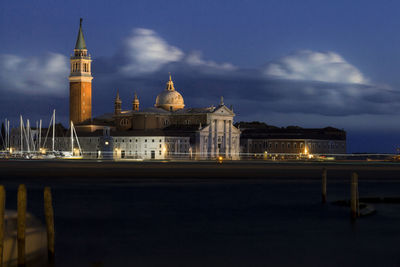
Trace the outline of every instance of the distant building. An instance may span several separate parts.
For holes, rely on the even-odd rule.
[[[241,151],[243,154],[268,153],[283,153],[302,154],[306,153],[315,154],[342,154],[346,153],[346,131],[330,127],[322,128],[304,128],[292,126],[293,127],[280,128],[264,124],[266,123],[254,122],[240,122],[235,125],[241,129]]]

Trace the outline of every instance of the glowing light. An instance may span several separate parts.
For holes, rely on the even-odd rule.
[[[44,148],[40,148],[40,152],[41,154],[45,154],[46,153],[46,149]]]
[[[109,145],[109,142],[107,141],[105,141],[105,145]]]
[[[11,154],[13,152],[13,148],[9,148],[9,153]]]

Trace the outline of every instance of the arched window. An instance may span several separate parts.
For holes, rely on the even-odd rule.
[[[122,120],[121,118],[120,125],[123,126],[127,126],[129,124],[129,120],[127,118],[123,118]]]

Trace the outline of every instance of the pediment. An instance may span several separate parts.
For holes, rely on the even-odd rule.
[[[218,107],[211,113],[218,115],[226,115],[233,116],[235,115],[229,108],[224,105]]]

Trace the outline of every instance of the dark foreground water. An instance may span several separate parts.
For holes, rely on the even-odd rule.
[[[400,266],[400,205],[375,205],[378,211],[376,215],[359,219],[356,223],[351,223],[349,209],[328,204],[320,204],[320,182],[316,180],[293,179],[294,180],[180,180],[148,181],[143,180],[114,182],[101,180],[79,180],[51,182],[28,182],[28,210],[43,219],[42,196],[43,185],[52,186],[55,210],[56,240],[56,266],[92,266],[97,263],[101,266]],[[395,180],[385,181],[370,180],[360,182],[360,196],[400,196],[400,182]],[[349,198],[349,182],[337,180],[328,183],[328,201]],[[9,179],[3,183],[7,188],[7,208],[12,209],[16,207],[17,183]]]

